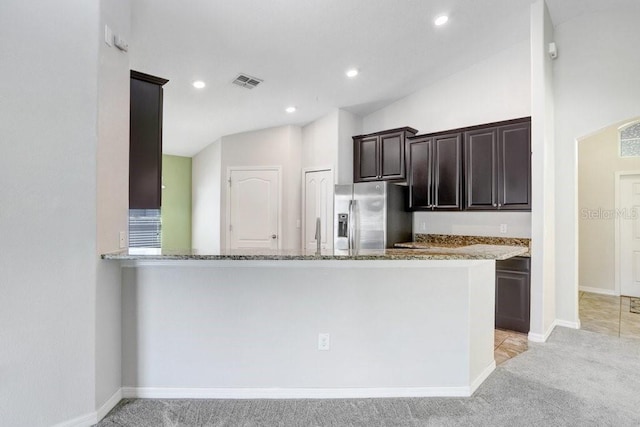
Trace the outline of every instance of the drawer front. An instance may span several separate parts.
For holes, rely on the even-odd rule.
[[[507,271],[515,271],[530,272],[530,263],[531,259],[527,257],[521,257],[517,257],[509,258],[510,259],[496,261],[496,270]]]

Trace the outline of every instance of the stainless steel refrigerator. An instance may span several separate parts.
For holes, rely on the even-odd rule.
[[[392,247],[396,243],[412,241],[412,217],[410,212],[406,211],[407,205],[407,187],[393,184],[384,181],[335,186],[334,215],[334,252],[339,254],[356,253],[364,251],[379,250]]]

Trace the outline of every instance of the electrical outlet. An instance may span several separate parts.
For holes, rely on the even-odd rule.
[[[500,224],[500,233],[504,234],[507,233],[507,224]]]
[[[426,231],[426,222],[422,221],[420,227],[421,231]]]
[[[331,350],[330,349],[330,334],[328,333],[319,333],[318,338],[318,350],[325,351]]]
[[[125,248],[127,247],[126,236],[126,232],[124,231],[120,231],[119,234],[119,247],[121,248]]]

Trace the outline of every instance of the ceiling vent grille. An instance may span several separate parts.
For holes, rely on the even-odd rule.
[[[263,82],[263,80],[240,73],[232,82],[233,84],[249,89],[253,89]]]

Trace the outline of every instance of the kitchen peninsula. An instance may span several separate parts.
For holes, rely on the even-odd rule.
[[[104,259],[122,263],[123,341],[122,375],[125,397],[275,398],[422,396],[469,396],[496,367],[493,357],[495,261],[526,253],[527,247],[475,245],[459,248],[390,249],[345,256],[291,251],[230,252],[212,255],[187,252],[155,255],[137,255],[126,252],[102,255]]]

